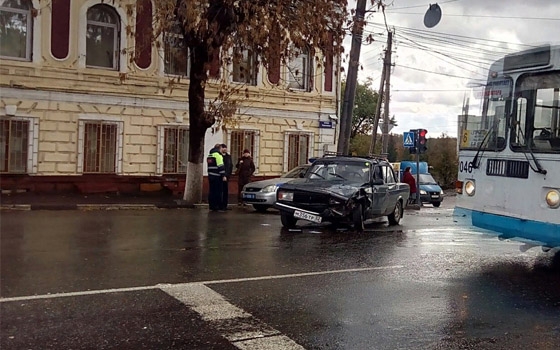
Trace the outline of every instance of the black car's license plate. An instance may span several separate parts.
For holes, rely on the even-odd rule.
[[[322,219],[320,216],[297,210],[295,210],[293,215],[297,218],[302,219],[313,222],[317,223],[321,223]]]

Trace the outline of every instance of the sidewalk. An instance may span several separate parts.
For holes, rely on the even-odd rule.
[[[203,204],[188,205],[182,202],[183,198],[164,193],[136,195],[121,195],[113,193],[109,194],[87,194],[87,195],[76,193],[41,194],[26,192],[25,193],[5,194],[0,194],[0,210],[89,210],[102,209],[106,210],[127,209],[167,209],[207,207],[208,205],[203,198]],[[237,194],[230,195],[229,206],[236,206],[237,202]]]

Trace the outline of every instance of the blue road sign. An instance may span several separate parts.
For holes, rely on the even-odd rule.
[[[403,139],[403,146],[406,147],[414,147],[415,145],[415,133],[413,132],[404,132]]]

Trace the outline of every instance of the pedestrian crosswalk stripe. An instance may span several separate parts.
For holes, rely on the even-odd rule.
[[[221,336],[230,341],[233,345],[242,350],[265,349],[299,350],[304,348],[288,337],[282,334],[265,323],[257,319],[250,314],[230,303],[220,294],[208,287],[200,283],[183,284],[164,286],[161,289],[168,294],[188,306],[197,313],[212,326],[217,329]],[[223,321],[227,321],[228,327],[220,327]],[[253,325],[248,330],[247,325]]]

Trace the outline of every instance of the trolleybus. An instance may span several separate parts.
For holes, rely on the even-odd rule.
[[[458,141],[459,161],[457,188],[457,199],[454,214],[457,220],[495,234],[500,238],[517,240],[540,246],[544,249],[560,247],[560,45],[544,45],[516,53],[507,55],[490,66],[486,86],[474,89],[459,119]]]

